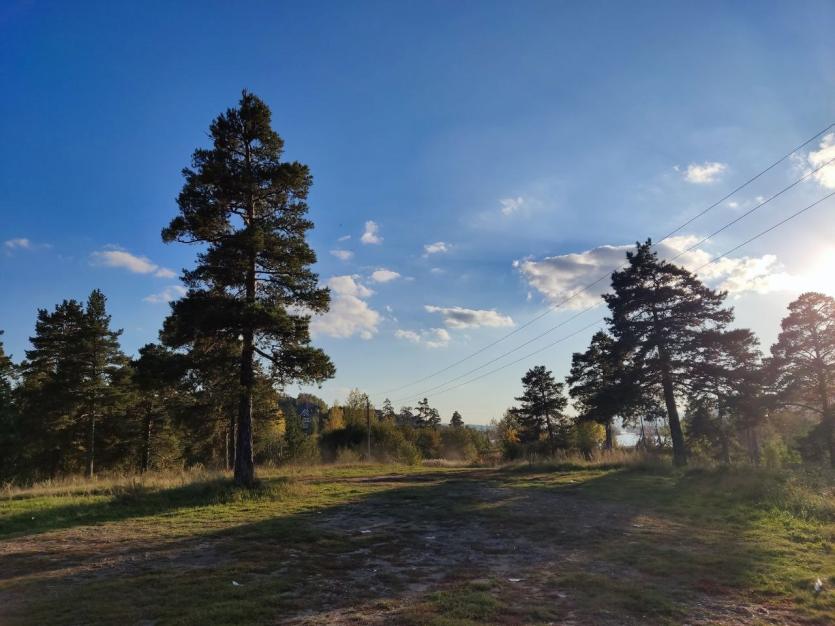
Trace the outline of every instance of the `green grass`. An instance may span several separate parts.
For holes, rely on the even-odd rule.
[[[686,472],[636,465],[623,468],[602,464],[517,466],[504,469],[379,466],[334,466],[264,471],[259,489],[248,491],[232,488],[226,475],[206,475],[76,482],[8,492],[0,501],[0,624],[267,624],[294,617],[317,624],[336,620],[445,625],[512,623],[676,624],[699,619],[708,624],[739,619],[738,604],[750,610],[750,624],[766,613],[788,624],[829,624],[835,622],[835,504],[830,479],[746,470],[694,469]],[[817,576],[827,584],[820,596],[810,590]]]

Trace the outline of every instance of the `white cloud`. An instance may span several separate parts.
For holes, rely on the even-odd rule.
[[[94,265],[109,267],[123,268],[133,273],[142,274],[152,274],[155,276],[163,278],[173,278],[177,275],[172,270],[159,266],[146,257],[138,256],[132,254],[124,250],[113,249],[94,252],[91,255],[92,261]]]
[[[346,235],[339,237],[337,241],[342,242],[346,241],[351,239],[351,235],[349,234],[347,235]]]
[[[433,243],[424,245],[425,256],[436,254],[449,252],[451,248],[451,244],[441,241]]]
[[[442,315],[445,325],[451,328],[461,329],[466,328],[487,326],[490,327],[498,327],[513,326],[514,322],[510,316],[503,315],[494,310],[478,310],[459,307],[441,307],[430,305],[425,305],[425,311],[432,313],[438,313]]]
[[[442,328],[432,328],[418,332],[410,330],[405,330],[399,329],[395,331],[395,337],[402,339],[417,345],[424,345],[429,348],[433,349],[446,347],[452,339],[447,330]]]
[[[311,333],[315,335],[324,335],[340,338],[345,338],[357,335],[364,339],[371,339],[376,332],[381,318],[380,314],[368,306],[364,299],[373,295],[373,291],[358,282],[358,277],[349,275],[331,277],[327,284],[333,294],[329,311],[322,315],[314,315],[310,325]]]
[[[39,249],[50,248],[51,244],[37,244],[31,241],[30,239],[21,237],[22,238],[14,238],[4,241],[3,246],[7,255],[11,255],[15,251],[25,250],[28,251],[33,251]]]
[[[371,274],[371,278],[374,282],[381,283],[386,283],[396,279],[401,276],[398,272],[391,270],[383,268],[379,268]]]
[[[684,173],[684,179],[688,182],[696,184],[706,184],[714,182],[727,170],[727,165],[719,162],[705,162],[701,164],[692,163],[688,165]]]
[[[358,276],[354,275],[343,275],[330,278],[326,285],[337,295],[346,296],[351,296],[361,298],[366,298],[374,294],[373,290],[370,289],[358,282]]]
[[[808,162],[811,167],[810,171],[822,166],[829,161],[835,158],[835,133],[831,133],[824,136],[819,145],[819,149],[815,151],[811,151],[807,157]],[[835,189],[835,162],[833,164],[823,167],[813,175],[813,179],[826,189]]]
[[[32,242],[27,238],[13,238],[4,242],[4,247],[9,251],[21,249],[24,250],[28,250],[32,249]]]
[[[598,304],[603,305],[600,295],[608,290],[610,285],[609,273],[626,263],[625,253],[634,247],[630,245],[605,245],[583,252],[547,257],[541,260],[526,259],[514,261],[514,265],[532,287],[539,291],[550,303],[561,303],[571,295],[571,300],[563,304],[566,308],[581,309]],[[699,276],[712,287],[726,290],[734,296],[747,292],[764,293],[784,289],[787,282],[787,276],[774,255],[764,255],[760,257],[723,258],[699,270]],[[691,270],[698,268],[709,262],[715,256],[700,247],[685,252],[702,238],[695,236],[670,237],[656,246],[659,258],[669,260],[681,254],[674,262]],[[576,292],[603,277],[586,291]]]
[[[149,295],[142,299],[145,301],[152,303],[162,303],[174,301],[182,297],[187,293],[187,289],[181,285],[171,285],[166,287],[159,293]]]
[[[383,239],[379,234],[379,225],[375,222],[371,220],[365,222],[365,229],[361,237],[361,242],[366,245],[371,244],[378,244],[382,243]]]
[[[500,199],[501,209],[502,215],[509,216],[516,212],[521,208],[525,201],[523,197],[520,196],[515,198],[508,198]]]
[[[406,340],[416,344],[420,343],[421,338],[419,333],[414,331],[398,329],[394,333],[397,338]]]
[[[430,269],[430,273],[437,275],[445,274],[446,273],[444,269],[438,267],[434,267]]]
[[[355,255],[352,251],[340,249],[330,250],[330,254],[339,259],[343,261],[349,261]]]

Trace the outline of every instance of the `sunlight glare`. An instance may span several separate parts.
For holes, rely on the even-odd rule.
[[[801,291],[815,291],[835,296],[835,248],[828,248],[816,256],[808,271],[803,273],[799,276]]]

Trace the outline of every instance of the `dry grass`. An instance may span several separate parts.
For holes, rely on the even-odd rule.
[[[4,624],[176,624],[373,623],[449,625],[567,623],[612,626],[655,624],[778,624],[803,626],[832,623],[835,579],[835,502],[825,475],[819,485],[807,477],[741,468],[675,470],[658,458],[620,451],[588,459],[570,456],[497,468],[467,468],[436,461],[431,467],[356,464],[260,468],[261,485],[255,492],[233,488],[227,474],[200,470],[134,477],[113,475],[92,481],[79,477],[10,490],[0,504],[0,621]],[[820,576],[825,592],[816,595],[810,586]]]
[[[12,499],[24,497],[96,495],[120,495],[124,493],[139,490],[160,490],[181,487],[198,482],[204,482],[230,477],[230,473],[216,470],[207,470],[201,467],[186,470],[157,472],[148,472],[144,474],[110,472],[98,474],[92,478],[85,475],[73,475],[37,482],[31,485],[24,486],[7,483],[0,487],[0,499]]]

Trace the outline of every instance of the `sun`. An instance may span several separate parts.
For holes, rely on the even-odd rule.
[[[828,295],[835,296],[835,248],[828,248],[815,256],[808,270],[802,273],[798,278],[800,285],[802,291],[814,291],[824,293]]]

